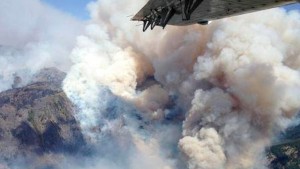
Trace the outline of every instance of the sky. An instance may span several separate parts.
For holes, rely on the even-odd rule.
[[[95,1],[96,0],[41,0],[60,10],[70,14],[81,20],[88,20],[89,18],[89,13],[86,7],[86,5],[90,2]],[[300,10],[300,5],[298,4],[296,5],[289,5],[285,7],[286,9],[291,10],[296,10],[294,9]]]
[[[47,3],[55,7],[55,8],[70,14],[74,16],[79,19],[84,20],[88,20],[89,18],[89,13],[86,7],[86,6],[89,2],[96,1],[94,0],[40,0]]]

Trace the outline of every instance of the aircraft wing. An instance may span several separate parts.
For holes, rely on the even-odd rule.
[[[147,4],[131,19],[134,21],[141,21],[146,17],[150,15],[151,15],[151,9],[156,9],[160,7],[167,6],[166,2],[162,0],[149,0]]]
[[[134,21],[144,21],[143,30],[144,32],[150,25],[152,30],[156,25],[161,26],[164,28],[170,20],[176,13],[180,15],[181,10],[177,10],[181,8],[181,2],[183,2],[186,0],[149,0],[147,4],[131,19]]]
[[[143,31],[145,31],[150,25],[152,30],[156,25],[164,27],[168,24],[173,25],[186,25],[198,23],[201,24],[206,24],[210,21],[236,15],[257,11],[289,4],[299,2],[300,0],[149,0],[147,4],[132,18],[132,20],[144,22]]]

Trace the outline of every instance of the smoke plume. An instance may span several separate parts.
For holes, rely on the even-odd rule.
[[[76,107],[75,117],[79,122],[86,141],[92,150],[87,155],[83,154],[68,155],[60,154],[54,159],[51,155],[45,155],[44,159],[60,160],[62,168],[141,169],[257,169],[268,168],[268,162],[264,153],[278,133],[284,131],[293,121],[300,107],[300,14],[294,11],[288,12],[282,9],[274,9],[215,21],[207,26],[193,25],[181,27],[169,26],[164,30],[159,28],[143,33],[136,23],[130,22],[130,16],[139,10],[147,1],[100,0],[90,3],[88,7],[91,13],[91,20],[87,23],[81,23],[74,18],[45,5],[37,0],[1,0],[0,5],[0,86],[0,91],[27,84],[35,72],[42,68],[54,66],[68,73],[62,88]]]
[[[66,72],[72,64],[68,56],[75,44],[76,36],[80,34],[83,28],[83,24],[75,19],[44,4],[38,0],[1,0],[0,5],[0,70],[0,91],[9,89],[13,86],[18,87],[26,84],[30,82],[31,76],[44,67],[56,67]]]
[[[77,38],[77,45],[70,56],[74,63],[64,83],[64,89],[68,96],[78,107],[77,117],[87,138],[94,144],[99,145],[100,161],[99,168],[151,168],[174,169],[178,168],[199,169],[232,169],[267,168],[267,162],[263,153],[276,135],[287,128],[300,108],[300,48],[300,15],[296,12],[287,12],[282,9],[274,9],[216,21],[208,26],[195,25],[183,27],[168,26],[166,30],[156,29],[142,34],[141,28],[130,22],[128,16],[141,8],[147,1],[134,1],[102,0],[89,5],[92,18],[90,24],[86,26],[85,34]]]

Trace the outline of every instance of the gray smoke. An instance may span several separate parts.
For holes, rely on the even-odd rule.
[[[282,9],[275,9],[216,21],[208,26],[168,27],[164,30],[157,29],[143,33],[134,23],[130,23],[127,16],[140,9],[147,1],[135,1],[101,0],[90,5],[92,19],[90,24],[86,27],[85,34],[77,38],[77,45],[70,56],[74,63],[64,82],[64,90],[72,101],[78,106],[79,110],[76,115],[87,138],[94,144],[99,146],[99,162],[96,168],[151,168],[174,169],[178,168],[201,169],[234,169],[267,168],[267,162],[264,155],[265,148],[270,146],[272,138],[287,128],[300,108],[300,48],[300,15],[296,12],[287,12]],[[150,77],[154,77],[156,82],[150,83]]]
[[[39,159],[50,163],[54,160],[62,163],[60,168],[115,169],[256,169],[267,168],[267,161],[264,152],[275,136],[291,124],[300,107],[300,16],[298,12],[287,12],[282,9],[274,9],[216,21],[207,26],[194,25],[183,27],[168,26],[164,31],[158,28],[144,33],[127,16],[136,13],[147,1],[100,0],[89,5],[92,19],[82,28],[84,24],[69,16],[49,7],[37,0],[1,0],[0,8],[0,91],[28,83],[35,72],[42,68],[53,66],[68,72],[62,88],[77,108],[75,115],[80,124],[86,140],[92,148],[91,155],[57,155],[47,154]],[[22,160],[16,160],[15,169],[25,165]]]
[[[66,72],[72,64],[68,56],[74,46],[76,37],[82,32],[84,24],[78,21],[72,17],[65,14],[44,4],[38,0],[1,0],[0,5],[0,87],[0,91],[7,90],[13,86],[24,85],[30,81],[32,75],[34,74],[44,67],[56,67]],[[14,85],[14,78],[19,84]]]

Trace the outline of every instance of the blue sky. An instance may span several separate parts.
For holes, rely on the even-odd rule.
[[[86,10],[86,5],[90,2],[96,0],[42,0],[42,1],[47,3],[56,8],[60,10],[70,14],[82,20],[88,20],[89,18],[89,13],[87,9]],[[296,9],[300,11],[300,4],[296,4],[298,5],[290,5],[285,7],[286,9],[291,10]]]
[[[86,7],[87,4],[92,1],[96,1],[94,0],[41,0],[41,1],[45,2],[58,9],[65,12],[70,14],[82,20],[86,20],[89,19],[89,13]]]
[[[300,11],[300,2],[299,4],[293,5],[291,5],[285,6],[286,9],[291,10],[296,10]]]

